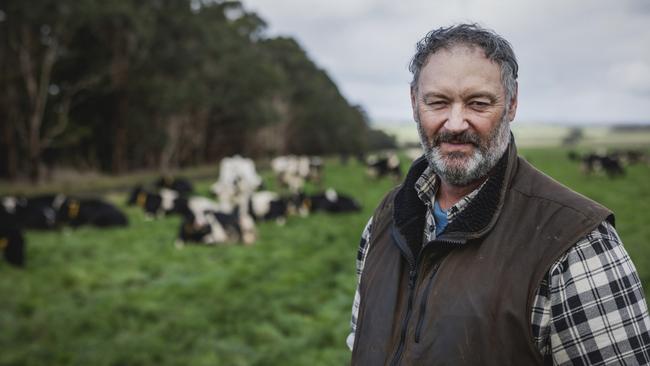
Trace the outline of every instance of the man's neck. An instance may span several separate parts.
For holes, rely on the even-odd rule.
[[[464,197],[473,191],[483,183],[487,177],[486,178],[473,182],[465,186],[458,186],[452,185],[448,183],[441,179],[439,188],[436,196],[436,200],[438,203],[441,209],[446,211],[458,202]]]

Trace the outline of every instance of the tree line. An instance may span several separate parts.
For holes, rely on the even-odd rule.
[[[236,1],[160,0],[141,1],[135,0],[98,1],[92,0],[3,0],[0,6],[0,177],[11,179],[26,175],[36,182],[45,168],[63,165],[118,174],[141,168],[168,169],[218,161],[223,157],[238,153],[253,157],[282,154],[361,154],[374,147],[390,145],[392,140],[380,132],[371,129],[363,109],[346,101],[326,72],[313,63],[298,43],[290,37],[267,37],[265,20]]]

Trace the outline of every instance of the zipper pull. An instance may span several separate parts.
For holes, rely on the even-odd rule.
[[[417,273],[415,269],[413,269],[409,271],[409,281],[408,283],[409,289],[413,289],[415,287],[416,277]]]

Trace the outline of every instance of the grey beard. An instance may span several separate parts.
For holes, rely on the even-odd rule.
[[[509,145],[510,137],[510,132],[509,123],[507,120],[507,111],[504,111],[503,117],[499,124],[489,136],[486,141],[482,141],[478,136],[472,135],[466,136],[467,140],[472,142],[477,147],[469,157],[462,153],[452,153],[444,155],[440,150],[438,143],[428,141],[419,121],[416,121],[425,157],[435,173],[446,182],[454,186],[466,186],[487,176],[492,169],[497,163]]]

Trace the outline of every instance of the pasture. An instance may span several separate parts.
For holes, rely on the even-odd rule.
[[[0,261],[0,365],[339,365],[348,363],[349,353],[345,344],[355,283],[355,259],[360,232],[382,195],[397,182],[387,179],[376,181],[365,177],[364,168],[355,161],[343,166],[335,159],[325,161],[325,185],[355,196],[363,205],[362,213],[341,215],[315,214],[305,218],[291,216],[283,227],[271,222],[258,225],[259,239],[253,246],[228,245],[212,247],[190,246],[178,251],[173,244],[180,220],[177,216],[147,222],[138,207],[125,207],[126,193],[115,192],[106,196],[129,214],[130,226],[125,229],[66,228],[56,232],[27,231],[27,267],[22,270],[12,268]],[[559,181],[611,208],[617,215],[617,229],[637,268],[647,294],[650,287],[650,166],[630,166],[625,177],[616,179],[599,176],[586,177],[579,172],[578,163],[567,161],[565,149],[527,148],[520,151],[532,163]],[[212,179],[195,182],[200,192],[206,195]]]

